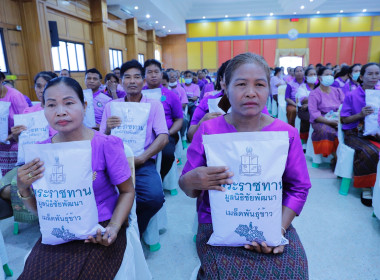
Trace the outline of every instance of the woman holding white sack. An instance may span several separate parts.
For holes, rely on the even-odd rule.
[[[231,113],[203,122],[195,134],[191,145],[188,150],[188,159],[179,182],[182,189],[187,195],[198,199],[198,218],[199,224],[197,236],[197,249],[201,264],[197,279],[269,279],[275,274],[277,279],[308,279],[308,268],[306,254],[295,230],[291,223],[295,216],[300,214],[311,186],[301,142],[297,130],[289,125],[262,113],[264,107],[270,91],[270,73],[268,65],[262,57],[251,53],[245,53],[237,56],[230,61],[225,73],[226,93],[231,105]],[[233,184],[234,177],[240,175],[230,172],[237,166],[207,166],[204,143],[202,143],[202,136],[211,136],[225,133],[229,135],[239,132],[256,132],[254,131],[279,132],[286,132],[288,149],[288,154],[282,177],[282,213],[280,217],[282,221],[279,230],[289,241],[289,245],[267,246],[265,242],[260,243],[254,242],[245,243],[244,247],[218,246],[211,246],[206,244],[213,233],[212,209],[209,198],[212,190],[224,192],[228,190],[221,186]],[[276,158],[264,159],[268,161]],[[250,204],[254,207],[255,201]],[[256,171],[262,171],[259,167]],[[226,228],[230,225],[226,222]]]
[[[355,150],[354,161],[354,187],[362,189],[361,202],[368,207],[372,206],[372,189],[376,181],[377,165],[379,161],[380,141],[380,134],[363,136],[364,121],[365,117],[374,113],[374,108],[366,104],[366,90],[373,90],[380,79],[380,71],[379,64],[375,63],[368,63],[361,68],[360,75],[358,80],[361,85],[356,89],[346,94],[340,114],[343,125],[342,126],[345,136],[344,143]],[[377,109],[379,108],[379,104],[377,104]]]
[[[129,166],[124,151],[122,142],[119,138],[105,135],[84,126],[83,122],[86,106],[84,99],[83,91],[78,82],[70,78],[62,77],[50,81],[45,88],[42,101],[44,106],[45,115],[49,123],[58,133],[40,144],[53,143],[59,145],[68,144],[73,141],[80,141],[77,145],[87,142],[91,143],[92,186],[98,213],[98,224],[106,229],[103,235],[99,228],[94,236],[88,236],[86,240],[76,240],[54,246],[41,243],[41,237],[37,242],[26,261],[24,270],[19,279],[113,279],[118,271],[121,264],[126,246],[126,222],[134,200],[134,190]],[[49,175],[52,166],[45,166],[41,159],[37,158],[18,168],[17,184],[19,196],[31,211],[37,212],[37,201],[40,208],[40,200],[34,196],[31,188],[32,184],[37,185],[37,180]],[[70,164],[75,166],[75,161]]]

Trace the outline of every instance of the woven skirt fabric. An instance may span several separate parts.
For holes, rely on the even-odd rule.
[[[198,273],[197,279],[228,280],[236,279],[241,280],[270,280],[274,279],[287,280],[304,280],[308,279],[308,264],[305,251],[294,227],[290,226],[285,235],[290,244],[285,246],[284,253],[280,254],[266,254],[253,252],[242,247],[212,246],[206,244],[213,231],[212,224],[199,224],[196,243],[198,255],[201,262],[201,266]]]
[[[367,188],[372,187],[375,185],[377,173],[377,167],[379,160],[380,147],[380,143],[369,137],[358,136],[358,134],[352,131],[345,131],[345,144],[355,150],[353,167],[354,171],[354,181],[353,185],[357,188]]]
[[[120,228],[117,238],[113,244],[107,247],[99,244],[86,243],[82,240],[70,242],[58,245],[46,245],[41,243],[41,237],[37,242],[33,248],[25,264],[24,270],[18,279],[21,280],[30,280],[59,279],[72,280],[76,279],[80,280],[95,279],[114,279],[121,265],[126,247],[126,224]],[[105,228],[109,221],[99,223]]]
[[[0,143],[0,168],[3,176],[14,168],[17,162],[18,146],[17,142],[12,142],[9,144]]]
[[[329,156],[331,154],[336,152],[339,142],[337,136],[337,129],[323,123],[322,123],[317,122],[312,124],[312,126],[314,130],[312,134],[311,138],[313,142],[314,152],[316,154],[321,154],[325,157]]]

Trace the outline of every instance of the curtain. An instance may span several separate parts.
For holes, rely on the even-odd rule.
[[[279,66],[279,63],[280,57],[287,56],[299,56],[303,58],[303,66],[308,66],[309,64],[309,48],[296,48],[292,49],[276,49],[275,64],[277,66]]]

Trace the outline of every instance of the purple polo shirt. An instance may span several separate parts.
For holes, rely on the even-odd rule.
[[[91,141],[92,153],[92,170],[97,173],[95,179],[93,182],[93,186],[94,194],[98,211],[98,216],[99,222],[105,221],[111,219],[114,210],[119,196],[115,186],[127,181],[131,177],[131,172],[124,150],[123,142],[120,138],[113,136],[107,136],[94,130],[94,136]],[[41,144],[51,143],[51,138],[39,143]]]
[[[153,142],[159,134],[168,134],[168,129],[165,120],[165,116],[162,104],[158,100],[148,99],[143,95],[139,103],[150,103],[151,107],[148,119],[147,126],[147,132],[145,141],[144,150],[146,150]],[[99,131],[105,134],[107,119],[112,116],[111,111],[110,103],[113,102],[126,102],[124,97],[119,99],[115,99],[110,102],[106,104],[103,114],[101,122]],[[151,157],[156,159],[156,156]]]
[[[293,81],[289,82],[286,88],[285,97],[285,99],[288,98],[296,102],[296,94],[298,89],[300,85],[304,83],[304,79],[302,83],[299,83],[295,80],[291,80]]]
[[[299,216],[305,203],[311,185],[306,163],[298,130],[279,120],[275,119],[271,124],[263,128],[261,131],[287,131],[289,136],[289,147],[288,156],[284,173],[282,177],[283,185],[283,192],[282,205],[291,209]],[[209,134],[233,133],[237,132],[236,128],[230,124],[226,122],[224,116],[221,116],[202,123],[195,134],[192,142],[187,152],[187,161],[182,173],[182,175],[198,167],[207,166],[206,157],[202,139],[202,135]],[[212,223],[208,191],[203,191],[199,197],[197,202],[198,208],[198,219],[199,223]]]
[[[349,80],[346,84],[345,84],[343,88],[341,88],[344,93],[347,94],[347,93],[355,90],[359,87],[361,86],[355,83],[350,79]]]
[[[176,119],[183,119],[182,105],[177,95],[173,92],[165,87],[164,88],[161,84],[160,86],[162,95],[161,103],[162,102],[165,114],[166,121],[168,129],[170,129]],[[141,90],[146,90],[150,88],[148,86],[144,86]]]
[[[95,117],[96,124],[100,124],[100,123],[102,119],[103,112],[106,104],[112,100],[110,97],[102,93],[101,90],[99,90],[93,94],[93,102]]]
[[[191,83],[188,87],[186,84],[182,84],[182,86],[184,89],[187,96],[188,97],[195,97],[195,96],[199,98],[200,96],[200,89],[198,85]]]
[[[335,79],[333,84],[330,86],[338,88],[343,88],[346,84],[347,82],[342,80],[341,77],[339,77]]]
[[[357,114],[361,112],[362,108],[366,106],[365,97],[365,92],[361,87],[357,88],[357,89],[347,93],[343,102],[342,108],[340,114],[341,117],[348,117]],[[355,122],[350,123],[346,124],[342,124],[342,129],[345,130],[353,129],[357,127],[362,119]]]

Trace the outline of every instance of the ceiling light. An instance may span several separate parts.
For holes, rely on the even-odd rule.
[[[292,13],[296,15],[297,13],[296,12]]]
[[[313,2],[313,0],[310,0],[310,2]]]
[[[201,18],[205,19],[207,17],[204,16]]]
[[[225,15],[225,18],[228,18],[228,15]]]
[[[137,6],[135,6],[134,9],[137,10],[140,8]]]
[[[162,26],[163,29],[167,28],[165,27],[167,26]]]
[[[341,10],[340,9],[340,13],[343,13],[345,11]]]
[[[273,16],[273,13],[270,13],[270,16]]]
[[[252,15],[249,13],[248,12],[247,17],[250,17]]]
[[[157,24],[160,22],[156,21],[154,22]]]
[[[303,4],[300,8],[302,10],[305,8]]]
[[[171,30],[168,30],[168,32],[171,32]]]
[[[315,12],[318,14],[320,14],[320,11]]]
[[[147,13],[146,18],[150,18],[150,14],[148,14]]]
[[[368,9],[363,9],[362,12],[366,12],[367,10]]]

